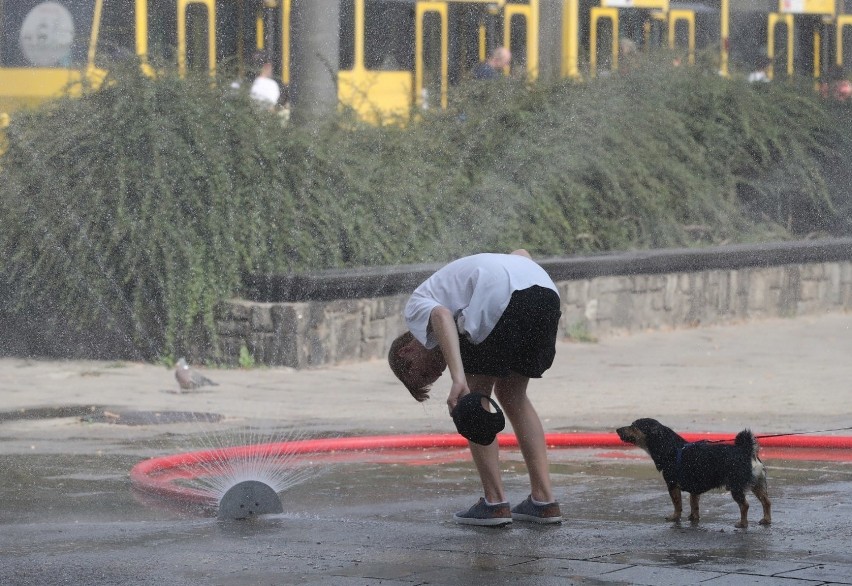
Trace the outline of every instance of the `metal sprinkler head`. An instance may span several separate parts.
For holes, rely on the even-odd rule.
[[[279,496],[268,484],[255,480],[241,481],[229,489],[220,500],[218,512],[218,519],[243,519],[255,517],[259,515],[283,512],[283,507]]]

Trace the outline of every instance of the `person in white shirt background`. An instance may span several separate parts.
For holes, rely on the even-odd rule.
[[[273,65],[271,60],[266,54],[262,53],[256,56],[256,59],[259,64],[259,70],[257,75],[252,84],[250,91],[250,97],[264,107],[270,110],[275,110],[281,95],[281,89],[278,83],[273,77]]]

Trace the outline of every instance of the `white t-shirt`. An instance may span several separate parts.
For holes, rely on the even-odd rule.
[[[747,77],[747,81],[750,83],[761,82],[769,82],[770,80],[766,72],[761,70],[755,71],[750,73]]]
[[[264,105],[272,107],[276,105],[280,96],[280,88],[278,84],[274,79],[266,77],[257,77],[254,81],[251,88],[250,93],[251,98],[259,102]]]
[[[477,344],[483,341],[491,332],[507,307],[513,292],[537,285],[557,291],[556,287],[544,269],[532,260],[520,255],[484,253],[458,259],[441,268],[415,289],[404,310],[404,318],[413,336],[427,348],[435,348],[438,339],[428,329],[431,312],[436,306],[443,306],[452,313],[460,334],[466,335],[472,343]]]

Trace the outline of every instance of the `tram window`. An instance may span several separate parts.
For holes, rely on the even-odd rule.
[[[730,43],[730,63],[738,68],[747,72],[752,71],[761,56],[766,55],[767,51],[768,22],[765,14],[753,13],[745,13],[737,12],[732,20]],[[704,29],[697,27],[699,31]]]
[[[510,25],[510,50],[512,54],[512,60],[511,67],[512,71],[522,73],[526,71],[527,24],[526,17],[519,15],[514,15],[511,20]]]
[[[613,22],[610,18],[603,18],[598,21],[598,31],[596,51],[596,57],[599,70],[603,72],[610,71],[613,66],[613,60],[612,45],[613,37],[617,31],[614,31]]]
[[[689,35],[690,29],[688,21],[681,19],[674,22],[675,30],[675,47],[681,49],[686,49],[689,45]]]
[[[177,4],[175,0],[148,2],[148,33],[149,53],[155,61],[163,61],[172,64],[176,59],[177,33],[176,17],[177,13]]]
[[[443,35],[441,17],[437,12],[427,12],[423,17],[423,47],[422,58],[424,73],[423,81],[427,96],[434,96],[437,100],[440,96],[442,81],[442,66],[441,51]],[[424,103],[428,105],[429,101]]]
[[[218,64],[225,63],[227,67],[237,67],[244,75],[246,64],[251,63],[251,59],[258,49],[258,43],[256,22],[258,17],[258,7],[256,3],[248,2],[237,2],[230,0],[217,0],[216,5],[216,56]],[[272,37],[275,46],[272,52],[277,55],[280,53],[280,22],[276,21],[274,31],[267,31],[267,35]],[[280,12],[276,11],[275,17],[280,20]]]
[[[644,49],[660,48],[668,46],[668,21],[655,18],[649,18],[645,22],[645,32],[642,37],[642,45]],[[682,19],[674,20],[675,42],[675,46],[683,48],[688,46],[688,24]]]
[[[787,61],[788,57],[787,52],[787,41],[789,34],[787,27],[783,24],[776,24],[775,29],[775,37],[773,71],[775,78],[783,78],[788,76]]]
[[[485,56],[480,57],[480,24],[484,26],[485,38],[485,51],[489,52],[498,46],[502,46],[502,33],[498,36],[497,31],[502,29],[502,16],[498,22],[497,15],[489,16],[482,6],[463,3],[457,3],[449,7],[448,60],[447,78],[450,84],[454,86],[471,74],[470,73]]]
[[[852,60],[852,25],[844,25],[842,28],[842,41],[841,52],[842,61],[841,65],[848,71],[849,67],[847,64]]]
[[[365,43],[364,52],[365,68],[371,70],[412,70],[414,59],[414,12],[412,4],[396,1],[368,0],[365,4]]]
[[[134,56],[135,52],[134,0],[104,0],[96,54],[96,65],[105,66],[111,62],[128,60]]]
[[[209,29],[208,24],[208,7],[202,4],[193,3],[187,6],[186,15],[186,58],[188,69],[196,71],[206,71],[210,64],[208,46]]]
[[[12,2],[2,2],[0,13],[0,65],[8,67],[46,67],[50,68],[77,67],[85,65],[93,15],[93,2],[86,0],[69,0],[44,2],[39,0],[21,0]]]
[[[338,66],[340,70],[351,70],[354,66],[354,47],[355,41],[354,26],[354,0],[340,0],[340,7],[339,46],[339,62]]]
[[[708,47],[718,42],[719,35],[718,24],[718,15],[714,12],[695,12],[695,39],[696,47],[701,48]],[[766,25],[766,17],[760,19],[761,30],[765,31]],[[766,36],[764,32],[760,38],[765,40]]]

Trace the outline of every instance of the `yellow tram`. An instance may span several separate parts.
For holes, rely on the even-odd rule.
[[[777,10],[768,14],[768,52],[773,61],[770,76],[793,76],[796,71],[811,71],[814,78],[821,78],[824,71],[843,66],[847,55],[852,51],[852,15],[845,13],[845,0],[778,0]]]
[[[103,72],[98,70],[111,60],[134,55],[147,63],[154,55],[176,63],[180,71],[213,71],[224,66],[236,76],[245,75],[252,54],[261,48],[274,56],[277,77],[285,84],[290,83],[294,9],[294,0],[0,0],[0,111],[9,111],[59,95],[74,82],[100,79]],[[485,59],[488,49],[504,44],[514,52],[513,68],[535,79],[538,67],[538,0],[341,0],[339,11],[339,60],[329,69],[335,69],[339,100],[369,119],[381,115],[406,115],[412,106],[446,105],[448,86],[465,77],[473,66]]]
[[[312,73],[330,76],[338,101],[369,120],[408,115],[413,108],[446,106],[448,89],[470,75],[471,69],[495,47],[507,46],[514,54],[510,73],[532,79],[546,75],[579,78],[618,68],[624,44],[628,41],[641,50],[666,47],[686,63],[694,62],[698,51],[713,53],[719,72],[728,76],[731,61],[745,69],[759,52],[775,58],[775,73],[821,75],[830,64],[841,66],[852,48],[852,15],[845,15],[843,0],[650,0],[335,0],[333,16],[323,26],[334,36],[336,57]],[[183,73],[196,71],[246,77],[251,57],[259,48],[273,55],[276,78],[289,85],[300,44],[299,26],[306,4],[315,8],[317,0],[0,0],[0,114],[40,102],[67,91],[76,82],[98,83],[108,63],[131,56],[145,63],[174,62]]]

